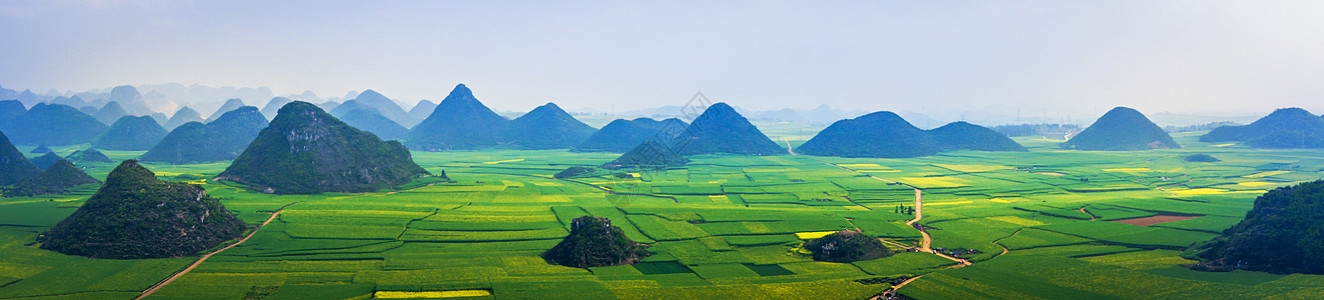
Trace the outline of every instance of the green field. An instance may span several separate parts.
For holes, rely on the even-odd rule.
[[[1030,153],[951,152],[915,159],[858,159],[783,155],[768,157],[709,155],[693,157],[691,165],[624,178],[609,176],[558,181],[550,176],[570,166],[594,166],[613,159],[617,154],[503,150],[414,153],[415,160],[434,174],[444,170],[456,183],[419,182],[402,190],[379,193],[279,196],[247,192],[238,187],[203,181],[225,169],[226,163],[194,165],[146,165],[165,180],[197,181],[247,223],[260,224],[276,209],[289,205],[277,219],[245,243],[212,257],[193,271],[153,294],[151,298],[278,299],[362,299],[381,291],[414,292],[464,291],[444,295],[475,295],[464,299],[582,298],[667,299],[680,298],[865,299],[892,286],[867,279],[925,275],[899,291],[916,299],[1014,298],[1170,298],[1247,297],[1317,298],[1324,293],[1324,276],[1250,273],[1201,273],[1183,269],[1180,251],[1193,242],[1206,240],[1239,221],[1262,190],[1324,177],[1324,152],[1317,150],[1254,150],[1239,146],[1214,147],[1196,141],[1197,132],[1174,136],[1184,149],[1137,152],[1090,152],[1057,150],[1054,140],[1018,139]],[[34,238],[77,208],[96,188],[86,186],[68,195],[0,199],[0,298],[129,299],[196,259],[94,260],[37,249]],[[925,225],[930,227],[934,247],[977,250],[968,267],[950,268],[955,262],[924,253],[904,253],[877,260],[848,264],[820,263],[791,251],[801,242],[796,233],[858,229],[905,245],[917,244],[921,236],[904,222],[914,217],[896,212],[897,205],[913,206],[914,192],[906,185],[889,184],[868,174],[923,189]],[[652,255],[638,265],[581,269],[549,265],[537,256],[568,233],[570,219],[585,215],[608,217],[633,240],[651,244]],[[1194,219],[1142,227],[1108,221],[1172,213],[1203,215]],[[1190,163],[1179,157],[1202,152],[1224,160],[1218,163]],[[103,178],[115,164],[84,165],[92,176]],[[787,124],[778,135],[800,140],[799,129]],[[141,152],[105,151],[114,159],[130,159]],[[56,151],[66,155],[77,147],[58,147]]]

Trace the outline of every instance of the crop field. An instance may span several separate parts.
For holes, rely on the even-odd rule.
[[[703,155],[684,167],[561,181],[550,176],[570,166],[597,166],[619,154],[505,150],[413,153],[416,161],[432,173],[444,172],[457,182],[420,181],[378,193],[277,196],[245,191],[242,187],[208,181],[228,164],[146,165],[164,179],[199,183],[246,222],[257,225],[285,206],[278,218],[241,245],[217,254],[148,298],[281,299],[441,298],[452,299],[603,298],[639,299],[728,298],[864,299],[890,289],[890,278],[924,275],[898,291],[918,299],[1017,298],[1150,298],[1263,297],[1315,298],[1324,293],[1324,276],[1266,274],[1249,272],[1203,273],[1182,269],[1181,251],[1194,242],[1207,240],[1240,221],[1259,193],[1276,187],[1324,177],[1324,153],[1317,150],[1253,150],[1240,145],[1214,145],[1197,142],[1195,133],[1174,136],[1187,148],[1139,152],[1060,151],[1051,140],[1018,139],[1031,153],[1004,153],[961,151],[913,159],[868,159],[787,155],[764,157]],[[34,238],[74,211],[97,187],[84,186],[69,194],[0,199],[0,299],[130,299],[197,259],[95,260],[40,250]],[[635,265],[582,269],[550,265],[538,256],[568,234],[570,219],[586,215],[608,217],[633,240],[649,244],[652,255]],[[968,266],[925,252],[903,252],[881,259],[845,264],[816,262],[795,250],[803,240],[844,229],[861,230],[898,245],[917,246],[922,239],[901,208],[914,208],[916,188],[922,191],[924,224],[935,248],[966,251],[957,255],[974,263]],[[1142,227],[1108,221],[1160,215],[1196,216],[1189,219]],[[1187,163],[1179,157],[1202,152],[1224,160],[1217,163]],[[101,179],[115,164],[79,165]],[[800,140],[800,127],[776,128],[788,140]],[[142,152],[106,151],[114,159],[131,159]],[[64,156],[78,147],[56,147]]]

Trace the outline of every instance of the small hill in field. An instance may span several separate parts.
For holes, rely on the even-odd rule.
[[[439,151],[455,149],[475,149],[496,146],[507,142],[504,135],[510,121],[494,112],[480,102],[464,84],[459,84],[450,93],[434,110],[431,115],[411,129],[408,140],[410,149],[422,151]]]
[[[686,130],[680,133],[673,143],[682,155],[709,154],[723,153],[728,154],[759,155],[778,155],[787,153],[786,149],[779,146],[760,131],[733,108],[725,103],[718,102],[710,106],[688,126]]]
[[[198,112],[187,106],[184,106],[175,112],[164,125],[163,127],[168,130],[172,130],[188,122],[203,122],[204,120]]]
[[[881,258],[891,256],[891,251],[876,238],[857,231],[843,230],[820,238],[805,242],[802,248],[811,252],[815,261],[842,263],[848,263]]]
[[[218,201],[208,196],[203,188],[185,183],[161,181],[150,171],[133,160],[127,160],[111,171],[102,187],[72,214],[38,238],[42,248],[66,254],[102,259],[129,259],[162,258],[190,256],[239,236],[246,229],[246,224],[234,216]]]
[[[1122,107],[1116,107],[1103,115],[1090,126],[1066,142],[1061,144],[1063,148],[1078,150],[1111,151],[1129,151],[1159,149],[1172,149],[1181,147],[1160,127],[1155,124],[1140,112],[1130,108]]]
[[[100,181],[90,176],[67,160],[59,160],[44,171],[34,177],[25,180],[3,190],[3,197],[26,197],[47,194],[59,194],[70,188],[83,184],[100,183]]]
[[[1192,155],[1183,156],[1182,159],[1188,162],[1210,162],[1208,163],[1216,162],[1220,162],[1221,160],[1217,158],[1211,156],[1207,154],[1190,154]]]
[[[1258,197],[1241,222],[1223,231],[1222,235],[1209,241],[1192,246],[1187,252],[1205,261],[1192,267],[1197,270],[1226,271],[1239,269],[1284,274],[1291,273],[1324,274],[1324,256],[1316,255],[1324,252],[1324,218],[1320,218],[1319,213],[1324,207],[1324,179],[1272,190]]]
[[[101,152],[93,148],[83,150],[79,150],[72,153],[66,158],[72,162],[79,163],[101,162],[104,163],[115,162]]]
[[[130,151],[149,150],[169,133],[150,116],[125,116],[118,119],[115,123],[92,142],[93,147],[111,150],[123,150]]]
[[[0,131],[0,186],[11,185],[35,176],[43,170],[39,168],[28,159],[12,144],[4,133]]]
[[[229,180],[244,184],[255,190],[279,194],[313,194],[327,192],[371,192],[394,187],[429,173],[414,162],[408,149],[396,141],[383,141],[371,133],[353,128],[312,104],[300,101],[294,101],[281,108],[276,117],[226,170],[217,176],[217,180]]]
[[[226,113],[210,123],[204,124],[197,122],[187,123],[173,130],[139,159],[150,162],[163,162],[175,164],[185,164],[231,160],[238,156],[268,123],[267,119],[260,114],[256,107],[246,106]]]
[[[611,225],[611,220],[602,217],[585,216],[573,219],[570,234],[554,247],[541,255],[547,262],[557,265],[580,268],[628,265],[638,262],[642,258],[651,255],[647,250],[648,246],[633,241],[624,234],[623,230],[618,227]]]
[[[206,119],[205,123],[209,123],[214,121],[220,118],[224,114],[229,112],[246,106],[246,105],[241,99],[233,98],[232,99],[228,99],[225,103]]]
[[[657,169],[672,167],[682,166],[691,161],[682,156],[667,145],[654,140],[647,140],[628,151],[624,153],[616,159],[601,166],[601,168],[608,169],[636,168]]]
[[[570,150],[580,152],[625,152],[647,140],[653,139],[670,141],[675,138],[676,133],[683,131],[687,125],[684,121],[674,118],[659,121],[648,118],[638,118],[633,120],[618,119],[613,121],[595,132],[584,141]]]
[[[553,103],[548,103],[510,121],[506,137],[511,143],[527,149],[548,149],[569,148],[584,141],[597,130],[590,126],[579,121]]]
[[[39,103],[23,114],[10,121],[1,128],[8,134],[12,142],[16,144],[34,145],[41,144],[56,146],[74,145],[89,142],[101,133],[106,130],[107,126],[94,118],[72,107],[66,105]]]
[[[42,170],[46,169],[60,160],[63,160],[64,158],[58,155],[53,152],[49,152],[39,157],[32,158],[31,161],[35,166]]]
[[[39,153],[43,153],[41,154],[48,153],[52,152],[54,151],[45,145],[43,144],[35,148],[31,151],[28,153],[35,153],[33,154]]]
[[[927,131],[944,151],[959,150],[1000,151],[1016,151],[1023,152],[1028,150],[1008,137],[989,128],[964,122],[958,121]]]
[[[1273,148],[1277,149],[1292,148],[1324,148],[1324,119],[1300,108],[1282,108],[1250,124],[1241,126],[1221,126],[1200,137],[1200,141],[1209,143],[1239,141],[1255,148]]]
[[[943,150],[942,145],[927,132],[912,125],[901,117],[892,112],[880,111],[855,118],[837,121],[794,150],[801,154],[824,156],[884,158],[906,158],[933,155]]]

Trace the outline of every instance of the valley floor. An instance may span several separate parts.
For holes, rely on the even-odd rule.
[[[1202,273],[1180,267],[1194,262],[1178,256],[1191,243],[1208,240],[1240,220],[1259,194],[1276,187],[1324,177],[1324,150],[1256,150],[1236,146],[1197,143],[1194,133],[1176,136],[1185,149],[1139,152],[1089,152],[1056,150],[1054,140],[1018,139],[1030,153],[952,152],[916,159],[854,159],[792,155],[761,157],[698,155],[688,167],[572,180],[557,180],[550,176],[570,166],[595,166],[615,158],[616,154],[550,151],[504,151],[414,152],[415,160],[434,174],[444,170],[457,184],[425,179],[382,193],[278,196],[247,192],[239,187],[207,181],[227,164],[147,165],[163,179],[198,182],[245,221],[256,225],[283,211],[244,243],[216,254],[146,298],[285,299],[340,299],[374,297],[443,297],[457,299],[520,299],[524,298],[639,299],[866,299],[892,288],[893,279],[923,275],[898,290],[915,299],[1014,298],[1018,299],[1300,298],[1324,296],[1324,276],[1271,274],[1248,272]],[[193,263],[198,257],[143,260],[92,260],[38,249],[33,239],[77,208],[97,187],[87,185],[70,195],[0,199],[0,299],[131,299]],[[581,269],[549,265],[537,256],[567,234],[570,220],[585,215],[608,217],[634,240],[651,244],[654,255],[633,266]],[[802,239],[822,232],[856,228],[885,239],[895,249],[924,246],[915,225],[926,229],[932,249],[972,263],[967,266],[929,252],[903,252],[887,258],[846,264],[816,262],[793,251]],[[1162,215],[1198,216],[1144,226],[1109,222]],[[1223,160],[1217,163],[1184,162],[1180,156],[1203,152]],[[915,189],[922,191],[922,219],[902,211],[917,207]],[[100,164],[87,171],[101,179],[115,164]],[[141,153],[106,151],[114,159],[129,159]]]

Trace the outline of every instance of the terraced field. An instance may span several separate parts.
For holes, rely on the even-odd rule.
[[[1240,220],[1258,193],[1282,185],[1324,177],[1324,153],[1316,150],[1251,150],[1238,145],[1207,145],[1188,134],[1176,136],[1185,149],[1139,152],[1058,151],[1052,141],[1020,139],[1030,153],[951,152],[915,159],[857,159],[799,156],[699,156],[686,168],[569,180],[552,179],[551,175],[570,166],[595,166],[617,155],[558,151],[415,152],[415,160],[434,174],[444,170],[456,183],[423,180],[381,193],[272,196],[203,180],[220,172],[226,164],[147,166],[167,180],[196,181],[251,225],[261,223],[283,206],[284,212],[242,244],[219,253],[147,298],[285,299],[445,297],[451,299],[599,298],[645,299],[675,298],[865,299],[891,288],[891,278],[924,275],[898,291],[917,299],[1012,298],[1205,298],[1213,296],[1311,298],[1324,293],[1324,276],[1193,272],[1179,266],[1190,262],[1178,256],[1188,244],[1210,238]],[[52,197],[0,199],[0,298],[130,299],[197,259],[94,260],[57,254],[29,245],[38,234],[72,212],[96,187],[83,187],[75,194]],[[580,269],[549,265],[537,256],[567,234],[570,219],[585,215],[609,217],[634,240],[651,244],[654,255],[633,266]],[[915,217],[902,212],[916,203],[913,187],[923,190],[923,224],[934,247],[974,263],[957,269],[956,262],[928,253],[906,252],[882,259],[845,264],[815,262],[794,250],[802,240],[830,231],[857,228],[900,246],[918,246],[921,234],[905,222]],[[1108,221],[1162,215],[1198,216],[1185,220],[1139,226]],[[1224,160],[1218,163],[1186,163],[1179,156],[1202,152]],[[114,165],[92,165],[89,173],[102,178]],[[138,153],[106,151],[115,159],[131,158]]]

